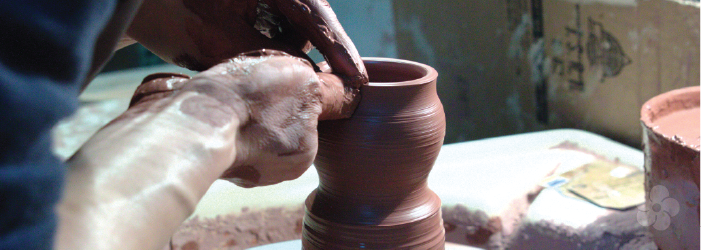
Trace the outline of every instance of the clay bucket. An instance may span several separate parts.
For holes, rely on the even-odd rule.
[[[645,180],[646,202],[645,208],[638,211],[638,221],[649,229],[656,244],[662,249],[699,249],[699,146],[698,142],[699,116],[699,86],[694,86],[671,91],[657,96],[651,99],[644,104],[641,111],[641,122],[643,133],[643,147],[645,158]],[[678,126],[688,129],[696,129],[696,135],[691,135],[687,132],[680,132],[678,137],[676,131],[683,131],[684,129],[673,129]],[[696,119],[695,124],[681,125],[692,120]],[[690,117],[690,112],[696,112],[695,117]],[[680,136],[685,133],[687,134],[686,138]]]
[[[429,66],[405,60],[378,58],[363,58],[370,80],[369,85],[361,87],[361,102],[350,119],[319,122],[319,149],[314,164],[318,171],[320,182],[319,186],[306,200],[302,241],[304,249],[443,249],[445,239],[442,221],[440,199],[427,187],[427,178],[442,145],[445,132],[445,116],[436,92],[437,72]],[[321,64],[320,68],[328,72],[328,66]]]

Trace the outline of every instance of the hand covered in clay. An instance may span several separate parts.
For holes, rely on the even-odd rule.
[[[214,98],[221,103],[193,103],[185,112],[190,112],[199,119],[209,122],[214,126],[226,124],[226,120],[233,116],[239,120],[235,148],[235,160],[222,176],[240,186],[249,187],[275,184],[282,181],[295,179],[305,172],[312,163],[317,151],[317,120],[348,118],[357,104],[357,89],[345,86],[339,76],[326,73],[316,73],[309,61],[278,51],[262,50],[243,54],[197,75],[190,80],[171,78],[161,78],[157,75],[150,77],[155,79],[140,86],[132,100],[132,105],[170,95],[168,91],[194,91]],[[228,111],[221,111],[216,105],[226,106]]]
[[[69,160],[68,179],[62,200],[57,210],[61,219],[54,249],[161,249],[176,229],[194,210],[197,203],[216,179],[225,178],[241,186],[248,187],[273,184],[299,177],[311,164],[317,152],[317,120],[348,117],[357,103],[357,89],[344,85],[340,77],[325,73],[316,73],[306,60],[276,51],[265,50],[247,53],[215,66],[191,78],[177,74],[156,74],[146,77],[137,90],[128,109],[92,136]]]
[[[367,82],[367,74],[356,49],[344,31],[326,0],[211,0],[207,1],[195,0],[145,0],[127,32],[128,37],[134,39],[167,61],[190,69],[202,71],[227,59],[244,52],[262,49],[271,49],[283,51],[294,56],[308,58],[306,54],[314,44],[326,58],[336,73],[345,78],[346,84],[357,87]]]

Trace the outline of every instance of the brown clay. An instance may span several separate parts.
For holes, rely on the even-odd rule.
[[[306,199],[303,235],[303,249],[444,249],[444,231],[441,215],[441,200],[427,187],[427,178],[442,145],[445,131],[445,118],[442,106],[436,92],[437,72],[429,66],[403,60],[372,58],[365,58],[364,62],[371,82],[360,89],[361,100],[352,117],[348,119],[318,122],[319,147],[315,162],[320,179],[319,187]],[[328,65],[321,64],[320,69],[328,71]]]
[[[646,213],[638,214],[639,221],[645,219],[640,216],[648,215],[648,230],[652,233],[655,243],[662,249],[699,249],[699,91],[700,87],[696,86],[671,91],[652,98],[644,104],[641,113],[641,122],[643,130],[643,142],[645,157],[645,164]]]
[[[252,209],[244,208],[240,211],[228,214],[217,215],[216,217],[194,217],[182,223],[171,239],[170,244],[161,250],[189,250],[193,249],[204,250],[224,249],[229,250],[239,250],[248,249],[252,247],[284,241],[300,239],[302,228],[303,206],[299,204],[292,206],[271,207],[263,209]]]

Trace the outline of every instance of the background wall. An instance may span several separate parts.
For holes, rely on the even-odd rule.
[[[544,75],[548,88],[545,98],[549,101],[550,124],[586,129],[640,147],[641,131],[639,123],[640,111],[644,103],[653,96],[670,90],[699,84],[699,2],[658,0],[637,1],[627,4],[609,4],[600,2],[588,4],[555,0],[543,0],[543,22],[544,26],[543,49],[545,57],[542,63]]]
[[[418,61],[435,67],[439,73],[438,90],[446,112],[447,126],[446,143],[563,127],[577,128],[592,131],[636,147],[640,146],[639,110],[645,101],[655,95],[673,89],[699,84],[699,1],[669,0],[475,0],[463,1],[441,0],[328,0],[363,57],[392,57]],[[163,63],[140,46],[131,46],[117,53],[105,70],[112,70]],[[317,51],[310,54],[316,62],[324,61]]]
[[[521,5],[507,8],[506,0],[442,1],[409,0],[394,2],[398,57],[426,63],[436,68],[439,73],[439,95],[444,105],[448,125],[446,139],[446,143],[538,130],[545,128],[535,120],[532,89],[529,83],[528,69],[524,63],[530,41],[527,1],[510,1]]]
[[[327,0],[333,9],[346,32],[353,41],[361,56],[366,57],[382,57],[397,58],[395,38],[395,31],[393,13],[393,6],[391,0],[355,0],[351,1],[345,0]],[[313,51],[309,54],[317,63],[324,60],[317,51]]]
[[[491,0],[447,1],[407,0],[393,2],[398,57],[426,63],[435,67],[439,73],[439,94],[445,106],[448,124],[446,142],[451,142],[562,127],[577,128],[592,131],[636,147],[640,147],[641,133],[639,122],[640,108],[645,101],[659,93],[686,86],[699,85],[699,1],[645,0]]]

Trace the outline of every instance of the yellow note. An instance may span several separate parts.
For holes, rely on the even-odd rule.
[[[645,202],[644,183],[644,172],[637,168],[630,166],[604,161],[596,161],[567,172],[561,175],[570,180],[560,187],[582,198],[599,206],[607,208],[622,210],[634,207]]]

